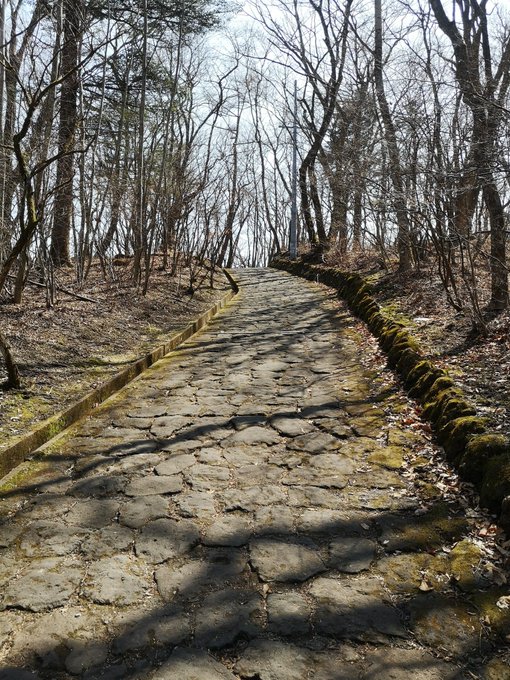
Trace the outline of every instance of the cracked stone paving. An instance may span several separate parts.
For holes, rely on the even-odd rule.
[[[478,547],[470,538],[470,519],[463,506],[418,489],[404,464],[425,444],[421,434],[392,424],[406,397],[360,360],[369,351],[348,312],[324,288],[272,270],[237,270],[241,293],[208,326],[26,464],[13,485],[4,484],[0,510],[0,680],[146,678],[152,680],[408,680],[510,679],[508,648],[510,617],[508,589],[489,580]]]

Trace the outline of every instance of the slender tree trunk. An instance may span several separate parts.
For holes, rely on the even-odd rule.
[[[137,178],[136,194],[137,202],[134,223],[134,239],[133,278],[136,284],[140,284],[143,253],[144,249],[144,236],[146,232],[145,193],[145,119],[147,76],[148,25],[147,8],[147,0],[143,0],[143,18],[141,92],[139,107],[138,129]]]
[[[4,389],[19,388],[20,386],[20,375],[16,364],[13,358],[9,343],[3,334],[0,331],[0,352],[3,356],[7,372],[7,380],[3,385]]]
[[[409,271],[411,266],[410,229],[398,146],[396,137],[396,133],[384,88],[382,52],[382,19],[381,0],[374,0],[375,16],[375,36],[374,55],[375,59],[374,74],[377,98],[382,120],[385,140],[388,151],[388,167],[394,191],[394,204],[396,213],[398,230],[397,239],[397,246],[399,257],[399,269],[403,272]]]
[[[491,237],[491,294],[490,307],[492,311],[498,312],[506,308],[509,303],[508,270],[505,255],[506,243],[505,220],[505,213],[499,192],[494,181],[490,181],[483,186],[483,198],[489,214]]]
[[[58,144],[58,154],[53,224],[50,253],[53,263],[57,266],[70,264],[69,244],[72,222],[73,200],[73,182],[75,139],[77,124],[78,102],[78,73],[80,38],[83,20],[83,0],[66,0],[64,7],[63,43],[61,57],[61,73],[64,77],[61,87]]]

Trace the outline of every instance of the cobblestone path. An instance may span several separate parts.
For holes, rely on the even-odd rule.
[[[508,611],[500,606],[509,589],[495,589],[485,574],[476,543],[467,538],[471,524],[461,508],[445,502],[429,487],[425,506],[402,462],[422,445],[419,434],[402,431],[389,424],[404,399],[359,362],[363,341],[352,327],[352,319],[319,287],[267,269],[238,271],[242,291],[232,304],[204,331],[160,363],[47,450],[45,457],[23,465],[14,489],[4,485],[0,542],[0,679],[115,678],[173,680],[372,680],[480,678],[491,680],[510,678],[503,640],[510,630]]]

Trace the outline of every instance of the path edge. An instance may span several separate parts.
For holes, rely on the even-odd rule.
[[[204,312],[190,322],[180,331],[170,336],[168,340],[115,374],[109,379],[65,409],[39,423],[27,434],[22,435],[0,452],[0,481],[15,468],[26,460],[33,452],[85,416],[144,372],[155,363],[160,360],[207,325],[239,292],[239,286],[228,270],[221,270],[232,288]]]
[[[337,290],[340,297],[346,301],[351,311],[365,323],[387,355],[389,366],[399,374],[409,395],[420,403],[423,408],[421,417],[431,423],[437,439],[444,449],[447,460],[456,468],[462,478],[475,486],[480,495],[480,504],[498,516],[498,522],[503,529],[510,533],[510,441],[500,434],[487,430],[487,421],[476,413],[475,409],[445,370],[437,367],[426,356],[419,343],[406,328],[404,324],[395,321],[384,314],[373,296],[371,284],[359,274],[324,265],[311,264],[298,260],[293,261],[281,256],[272,259],[269,266],[308,280],[325,284]]]

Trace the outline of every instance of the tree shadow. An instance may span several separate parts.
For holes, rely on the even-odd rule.
[[[374,478],[375,465],[338,489],[327,477],[315,485],[282,484],[282,499],[271,507],[261,495],[273,482],[245,487],[233,476],[224,487],[220,478],[195,490],[184,469],[174,475],[156,475],[154,470],[161,461],[174,461],[181,455],[198,456],[202,449],[215,450],[221,461],[211,462],[210,469],[228,467],[217,436],[260,425],[272,432],[271,417],[312,421],[317,435],[324,413],[335,411],[343,423],[347,406],[376,405],[379,399],[342,396],[307,405],[305,396],[297,396],[294,404],[260,415],[256,397],[240,417],[201,416],[162,440],[146,430],[119,442],[99,446],[90,428],[43,459],[61,470],[5,492],[4,498],[20,505],[2,523],[1,545],[4,622],[0,632],[20,649],[13,666],[0,669],[0,680],[82,677],[88,680],[155,678],[296,678],[326,680],[390,678],[396,672],[447,680],[482,677],[480,658],[490,659],[504,650],[503,628],[491,631],[481,620],[486,614],[477,595],[484,590],[492,596],[490,583],[481,583],[473,591],[463,592],[450,578],[429,592],[419,591],[429,561],[448,556],[441,551],[466,534],[465,508],[436,500],[425,514],[416,515],[420,500],[387,498],[387,507],[351,503],[363,481],[384,493]],[[29,552],[57,561],[46,564],[48,585],[72,565],[80,574],[68,598],[64,594],[38,611],[9,591],[35,565]],[[137,501],[125,492],[132,479],[181,476],[181,491],[142,497],[149,508],[145,517],[126,520],[126,508]],[[314,457],[291,462],[294,452],[283,435],[280,443],[246,445],[255,460],[281,471],[282,478]],[[260,329],[242,343],[246,348],[269,339],[275,346],[257,352],[258,367],[266,357],[293,352],[301,334],[269,335]],[[231,341],[193,341],[187,348],[203,348],[197,377]],[[210,498],[214,511],[196,509],[186,515],[175,502],[178,495],[196,492]],[[99,410],[97,423],[116,421],[118,405]],[[330,454],[348,460],[350,439],[338,437],[339,447]],[[396,563],[403,554],[410,562],[396,588]],[[230,486],[237,486],[240,503],[227,503]],[[295,303],[291,313],[304,314],[308,305]],[[417,553],[424,558],[416,567],[411,560]],[[323,496],[322,506],[309,500]],[[161,399],[167,398],[162,377]],[[321,384],[321,373],[310,384]],[[187,446],[197,439],[200,448]],[[30,530],[34,545],[25,539]],[[109,548],[103,555],[98,543]]]

